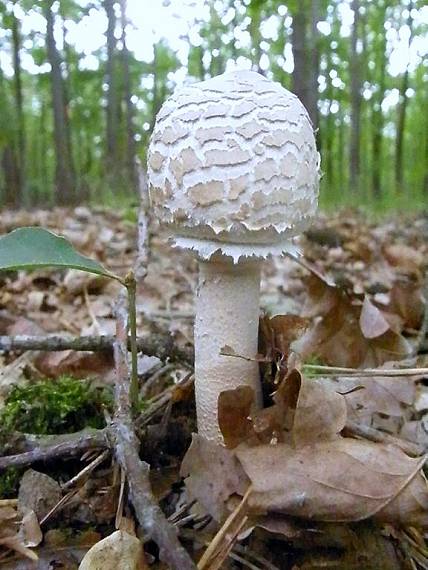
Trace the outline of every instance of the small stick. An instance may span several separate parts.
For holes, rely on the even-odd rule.
[[[335,367],[320,365],[303,364],[303,368],[307,370],[311,370],[325,372],[331,375],[337,375],[339,374],[357,376],[357,377],[370,376],[380,377],[389,376],[393,377],[412,376],[419,375],[423,376],[428,374],[428,368],[413,368],[391,369],[370,368],[362,369],[342,367]]]
[[[407,454],[411,456],[416,457],[423,455],[427,451],[417,444],[393,436],[370,426],[364,426],[350,420],[347,420],[345,428],[345,433],[355,436],[361,437],[377,443],[393,444],[398,447]]]
[[[109,456],[109,450],[105,450],[99,455],[91,462],[81,470],[78,474],[68,481],[62,485],[62,490],[65,490],[76,485],[84,478],[88,475],[100,464]]]
[[[114,337],[109,335],[103,336],[91,336],[73,337],[58,335],[36,336],[18,335],[16,336],[0,336],[0,351],[47,351],[51,352],[68,350],[101,352],[102,351],[113,351]],[[156,356],[162,360],[178,361],[189,365],[193,365],[193,356],[192,351],[180,349],[174,345],[173,338],[168,333],[164,334],[154,333],[149,337],[137,338],[137,349],[148,356]],[[128,337],[128,348],[130,348],[130,340]]]
[[[116,458],[124,471],[128,482],[130,499],[134,508],[137,519],[147,537],[155,541],[159,548],[160,558],[174,570],[195,570],[195,565],[187,552],[178,540],[176,529],[168,522],[152,494],[149,478],[150,466],[139,458],[140,442],[135,433],[131,415],[129,376],[127,354],[127,338],[126,327],[127,317],[125,309],[123,296],[119,295],[116,311],[117,332],[114,353],[116,371],[115,394],[115,401],[116,411],[112,426]]]

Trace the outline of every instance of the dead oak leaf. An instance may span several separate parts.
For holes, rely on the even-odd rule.
[[[241,445],[235,452],[253,487],[249,502],[250,511],[257,513],[276,512],[318,521],[344,522],[357,521],[372,517],[380,521],[428,526],[428,499],[427,482],[421,470],[425,458],[410,458],[395,446],[375,444],[369,442],[343,438],[297,448],[284,444],[249,447]]]
[[[248,487],[248,480],[235,456],[226,448],[204,438],[197,434],[193,434],[192,442],[183,460],[180,472],[181,476],[185,477],[186,492],[190,500],[196,499],[215,520],[221,520],[226,513],[225,504],[231,495],[236,494],[243,495]]]

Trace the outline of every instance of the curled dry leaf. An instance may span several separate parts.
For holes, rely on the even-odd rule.
[[[232,451],[220,448],[199,438],[197,447],[193,448],[192,477],[197,477],[197,491],[191,494],[203,504],[210,495],[209,513],[215,512],[217,520],[226,514],[217,504],[236,493],[242,495],[239,483],[243,478],[234,460],[238,458],[240,465],[252,484],[252,490],[248,504],[250,513],[262,515],[274,513],[327,522],[350,522],[372,517],[382,521],[413,525],[428,526],[428,492],[426,480],[421,470],[425,458],[411,458],[395,446],[342,437],[340,433],[346,424],[346,404],[344,396],[336,392],[331,383],[320,380],[307,380],[295,369],[274,394],[274,406],[248,416],[251,403],[250,394],[246,399],[239,396],[236,390],[220,397],[220,415],[226,413],[226,441],[236,445],[241,436],[243,441]],[[264,438],[256,430],[257,422],[268,410],[270,414]],[[234,402],[238,404],[235,418],[237,427],[235,435],[233,419]],[[225,474],[234,484],[224,485],[221,481]],[[222,470],[221,474],[213,467],[216,463]]]
[[[123,531],[118,530],[94,545],[87,553],[79,566],[79,570],[146,570],[148,567],[145,561],[142,544],[139,539]]]
[[[363,304],[359,296],[349,294],[341,288],[329,286],[315,276],[311,276],[310,285],[308,289],[309,297],[306,306],[306,314],[313,317],[318,317],[313,326],[301,340],[297,350],[305,357],[315,355],[322,359],[325,363],[336,366],[355,367],[376,367],[389,360],[403,358],[410,353],[410,345],[401,334],[391,327],[390,320],[368,300]]]
[[[344,397],[329,387],[324,384],[322,380],[302,380],[292,429],[293,444],[297,447],[314,444],[318,441],[326,441],[335,439],[345,426],[347,417],[346,401]]]
[[[182,463],[180,474],[187,479],[185,481],[187,494],[190,500],[196,499],[215,520],[221,520],[226,513],[225,503],[232,494],[238,494],[243,495],[248,487],[248,480],[237,459],[229,450],[212,442],[197,434],[193,434],[192,443]]]
[[[381,312],[366,296],[364,299],[359,321],[361,331],[364,337],[368,339],[372,339],[381,336],[389,330],[390,326],[388,322]]]
[[[28,510],[21,519],[16,509],[10,506],[0,506],[0,546],[14,550],[26,558],[34,561],[38,559],[37,554],[29,548],[39,545],[42,540],[43,536],[34,511]]]

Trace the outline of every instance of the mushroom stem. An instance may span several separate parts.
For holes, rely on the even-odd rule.
[[[198,428],[199,433],[208,439],[223,444],[223,439],[219,428],[217,412],[219,395],[222,391],[235,388],[241,385],[247,385],[254,388],[256,405],[261,405],[261,392],[258,362],[221,355],[221,349],[228,344],[237,354],[251,358],[256,358],[258,346],[259,305],[260,287],[260,261],[234,263],[222,260],[199,261],[199,283],[196,298],[195,341],[195,386]]]

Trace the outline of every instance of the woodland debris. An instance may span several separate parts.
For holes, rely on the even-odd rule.
[[[144,554],[141,541],[136,537],[124,531],[118,530],[95,544],[87,553],[79,566],[79,570],[144,570],[148,568],[144,558]]]
[[[195,566],[188,553],[178,541],[176,529],[168,522],[152,494],[149,479],[150,466],[139,458],[140,443],[135,433],[131,413],[129,377],[127,354],[127,317],[121,295],[117,304],[116,314],[117,330],[114,352],[116,368],[115,400],[116,410],[112,428],[112,434],[114,439],[115,455],[125,473],[129,488],[130,499],[133,505],[137,519],[146,536],[150,539],[154,540],[159,548],[160,558],[174,570],[195,570]]]
[[[94,336],[70,337],[57,335],[41,336],[32,336],[21,335],[17,336],[0,336],[0,351],[63,351],[67,350],[82,351],[112,351],[115,340],[113,336]],[[163,335],[154,333],[149,336],[151,337],[137,339],[137,344],[138,350],[143,352],[146,356],[156,356],[162,360],[173,360],[189,364],[193,364],[193,356],[191,351],[186,351],[177,347],[172,337],[167,334]],[[130,341],[128,338],[128,347],[130,347]]]

